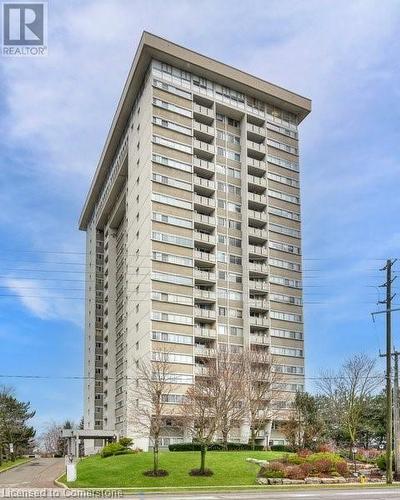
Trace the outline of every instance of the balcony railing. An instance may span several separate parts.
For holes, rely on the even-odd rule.
[[[217,335],[216,334],[216,330],[207,328],[195,327],[194,330],[194,334],[196,337],[203,338],[208,338],[215,339]]]
[[[267,309],[268,307],[268,302],[267,300],[259,299],[249,299],[249,306],[252,308],[263,309]]]
[[[250,325],[255,326],[261,326],[265,327],[269,326],[269,322],[268,318],[264,317],[252,316],[250,316]]]
[[[203,178],[196,175],[193,176],[193,181],[194,185],[197,185],[202,187],[207,188],[210,190],[215,190],[215,183],[214,181]]]
[[[257,203],[263,205],[267,205],[267,198],[265,194],[260,194],[249,192],[248,195],[248,200],[251,202]]]
[[[198,317],[205,319],[213,319],[213,321],[216,317],[216,311],[207,309],[205,309],[198,307],[194,307],[194,314],[197,318]]]
[[[195,355],[199,356],[208,357],[215,357],[216,354],[214,349],[205,347],[201,345],[195,345],[195,350],[194,348],[195,354]]]
[[[262,246],[253,245],[249,245],[248,247],[249,253],[250,253],[262,256],[267,256],[268,251],[266,247]]]
[[[213,138],[215,134],[214,132],[214,128],[208,125],[195,121],[193,127],[194,131],[199,133],[199,135],[204,134],[205,136],[209,136]]]
[[[216,274],[212,272],[205,271],[198,269],[194,269],[194,277],[198,279],[214,282],[216,281]]]
[[[215,207],[215,199],[206,197],[204,196],[194,194],[194,203],[196,203],[200,205],[211,207]]]
[[[200,232],[201,231],[194,231],[193,233],[195,242],[196,241],[199,241],[213,245],[215,245],[215,236],[213,235],[208,234]]]
[[[254,344],[269,345],[270,343],[270,338],[266,335],[256,335],[250,334],[250,342]]]
[[[266,281],[256,280],[251,280],[250,278],[249,283],[249,288],[251,289],[263,291],[268,291],[268,284]]]
[[[247,123],[246,128],[247,126],[247,132],[251,133],[249,134],[254,134],[261,137],[265,138],[266,134],[266,132],[265,128],[261,127],[251,123]]]
[[[194,290],[194,297],[200,299],[209,300],[213,300],[214,302],[216,298],[216,294],[214,291],[208,290],[204,290],[196,288]]]
[[[215,171],[215,167],[214,163],[211,162],[194,156],[193,159],[193,166],[198,169],[202,169],[201,170],[203,173],[204,171],[208,173],[210,172],[214,173]]]
[[[211,226],[215,226],[215,221],[216,223],[215,217],[210,216],[203,214],[202,214],[195,212],[194,215],[194,222],[197,223]]]
[[[249,174],[248,177],[248,182],[249,184],[253,184],[258,186],[266,188],[267,184],[267,179],[264,177],[260,177]]]
[[[208,108],[205,106],[200,105],[196,103],[194,103],[193,107],[193,111],[194,113],[198,113],[205,116],[212,118],[214,118],[214,112],[213,108]]]
[[[195,260],[200,260],[210,262],[214,262],[216,261],[216,257],[215,254],[207,253],[209,252],[204,252],[199,250],[195,250],[194,252],[194,256]]]
[[[265,144],[261,143],[258,143],[253,141],[247,140],[247,146],[248,150],[254,151],[258,153],[263,154],[265,155],[266,151],[266,147]]]
[[[214,155],[215,151],[215,148],[213,144],[210,144],[206,142],[195,139],[193,141],[193,148],[207,153],[211,155]]]
[[[248,265],[248,267],[249,271],[263,273],[267,274],[268,272],[268,265],[260,262],[250,262]]]
[[[209,371],[207,367],[202,365],[195,365],[194,370],[195,374],[198,375],[203,376],[207,376],[209,375]]]

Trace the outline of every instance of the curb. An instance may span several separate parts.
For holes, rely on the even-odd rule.
[[[11,469],[14,469],[27,464],[28,463],[33,461],[37,459],[35,458],[30,458],[32,459],[27,459],[26,461],[13,465],[11,465],[4,469],[0,470],[0,474],[1,474]]]
[[[57,477],[54,481],[54,484],[59,487],[65,489],[69,489],[65,484],[60,481],[60,480],[64,475],[66,473],[62,473],[61,475]]]

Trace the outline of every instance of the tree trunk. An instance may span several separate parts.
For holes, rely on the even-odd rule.
[[[222,430],[223,448],[226,451],[228,451],[228,435],[229,431],[227,430]]]
[[[203,473],[205,472],[205,464],[207,448],[207,445],[203,444],[201,447],[201,459],[200,472]]]
[[[255,439],[256,433],[255,429],[252,428],[251,431],[251,435],[250,442],[252,451],[256,450],[255,449]]]
[[[153,453],[153,469],[154,473],[157,473],[159,468],[159,440],[158,436],[155,436],[154,442]]]

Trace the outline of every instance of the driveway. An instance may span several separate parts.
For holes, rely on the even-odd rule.
[[[61,475],[64,470],[64,458],[39,458],[20,466],[1,473],[0,474],[0,488],[8,488],[12,487],[19,488],[51,488],[55,487],[54,480]]]

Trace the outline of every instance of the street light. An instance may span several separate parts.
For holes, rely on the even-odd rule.
[[[358,474],[357,473],[356,464],[356,455],[357,451],[358,451],[356,447],[352,447],[352,451],[351,449],[353,455],[354,469],[354,475]]]

